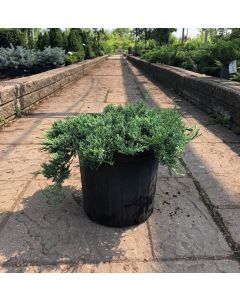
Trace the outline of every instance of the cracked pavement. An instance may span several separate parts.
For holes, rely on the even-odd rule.
[[[0,272],[240,272],[240,267],[240,156],[240,137],[218,124],[208,125],[208,116],[173,92],[152,81],[123,58],[119,56],[113,56],[77,81],[39,103],[30,113],[10,123],[0,131]],[[76,161],[73,166],[71,176],[64,184],[64,198],[62,203],[55,207],[47,207],[42,189],[49,183],[43,176],[36,173],[41,163],[48,159],[48,154],[42,152],[40,143],[43,131],[49,128],[53,122],[70,114],[85,112],[99,112],[109,103],[124,104],[141,99],[144,95],[150,104],[161,108],[176,107],[181,111],[186,122],[191,125],[196,123],[200,129],[201,136],[189,144],[179,164],[178,172],[173,174],[165,167],[159,165],[154,212],[148,221],[138,226],[124,229],[109,228],[96,224],[89,220],[83,211],[81,189],[81,177]]]

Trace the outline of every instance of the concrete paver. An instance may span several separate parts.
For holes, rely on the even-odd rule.
[[[152,259],[151,250],[148,240],[148,233],[146,224],[127,229],[119,229],[100,226],[89,220],[83,210],[81,198],[80,203],[76,203],[72,195],[76,193],[81,187],[79,180],[70,180],[66,181],[64,191],[65,196],[63,202],[56,207],[50,207],[46,205],[47,197],[42,193],[42,189],[47,185],[46,181],[39,180],[32,182],[26,191],[22,200],[11,215],[7,224],[1,232],[0,247],[3,256],[0,260],[2,264],[9,263],[21,264],[21,262],[32,264],[53,264],[60,261],[81,262],[89,263],[92,262],[100,262],[112,260],[134,259],[145,260]]]
[[[150,217],[149,221],[154,253],[155,257],[160,258],[166,258],[203,257],[209,256],[209,257],[229,255],[231,250],[211,217],[207,209],[202,202],[194,184],[191,178],[175,178],[161,179],[159,178],[157,183],[155,201],[155,213]]]
[[[0,179],[0,213],[2,212],[11,211],[11,209],[14,205],[27,183],[29,181],[25,180],[18,180],[20,181],[13,180],[5,181],[7,180],[1,181]]]
[[[228,176],[239,173],[240,171],[240,163],[239,156],[233,149],[237,150],[240,146],[240,144],[234,144],[231,149],[224,143],[215,143],[191,143],[187,145],[186,150],[183,157],[184,161],[189,165],[189,169],[191,170],[193,174],[204,174],[208,173],[216,175],[224,175],[228,174]]]
[[[223,219],[231,234],[231,235],[235,241],[239,244],[240,244],[240,234],[239,236],[240,228],[240,221],[239,223],[240,217],[240,210],[239,208],[235,209],[237,208],[233,209],[219,209],[218,211],[223,218]]]
[[[95,68],[88,74],[39,104],[28,115],[16,120],[0,131],[0,272],[239,272],[239,263],[221,228],[214,218],[210,208],[206,207],[201,190],[205,192],[212,204],[217,208],[234,240],[239,243],[238,231],[239,225],[239,180],[240,163],[239,152],[240,138],[218,124],[208,125],[208,116],[173,92],[165,89],[151,81],[133,66],[116,56]],[[123,104],[141,99],[144,94],[151,105],[155,105],[161,108],[178,106],[188,124],[198,124],[202,135],[188,146],[183,157],[185,165],[180,164],[180,174],[173,174],[165,167],[159,166],[154,213],[147,222],[136,227],[122,229],[108,228],[91,222],[83,212],[82,203],[80,174],[76,158],[70,179],[65,182],[63,202],[54,208],[45,204],[46,198],[41,190],[49,183],[43,176],[35,173],[39,169],[39,165],[47,159],[48,155],[42,152],[40,143],[43,131],[51,126],[54,121],[68,115],[83,112],[99,112],[109,103]]]
[[[39,171],[39,167],[42,163],[48,159],[48,155],[42,151],[40,145],[9,145],[6,147],[3,146],[3,150],[0,151],[0,154],[3,159],[1,163],[1,167],[0,180],[26,180],[34,178],[34,172]]]
[[[201,186],[207,194],[210,199],[212,204],[218,208],[240,208],[240,181],[238,177],[237,173],[235,174],[226,174],[216,175],[209,180],[209,176],[206,176],[206,174],[198,174],[198,179],[201,183]]]

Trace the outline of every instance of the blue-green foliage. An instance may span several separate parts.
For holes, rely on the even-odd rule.
[[[30,49],[26,49],[20,46],[15,47],[17,48],[12,47],[10,48],[0,48],[0,68],[25,68],[29,68],[36,64],[37,58],[37,54],[35,50]]]
[[[0,48],[0,68],[6,69],[9,68],[13,68],[17,69],[20,68],[24,68],[29,69],[34,66],[45,66],[56,67],[60,66],[64,64],[65,50],[55,47],[56,48],[46,47],[43,51],[32,49],[26,49],[20,46],[8,48]]]
[[[175,109],[164,109],[160,111],[155,108],[149,108],[144,102],[140,101],[123,107],[121,106],[108,105],[101,114],[89,114],[85,113],[74,117],[67,117],[66,119],[55,122],[45,135],[44,145],[43,149],[51,154],[51,159],[49,163],[42,165],[42,171],[45,176],[52,179],[57,184],[61,184],[70,174],[70,169],[71,161],[74,156],[80,156],[80,164],[95,169],[104,164],[114,165],[115,155],[119,153],[132,156],[149,150],[153,150],[156,156],[163,165],[174,166],[177,159],[184,149],[185,144],[197,136],[197,129],[187,132],[181,117]]]
[[[63,65],[64,65],[65,61],[64,59],[65,57],[65,50],[64,50],[61,48],[57,47],[53,48],[49,47],[47,47],[42,51],[37,51],[37,65],[47,66],[56,67]]]

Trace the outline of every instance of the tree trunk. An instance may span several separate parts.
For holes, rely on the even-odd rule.
[[[182,28],[182,47],[184,44],[184,34],[185,28]]]
[[[205,32],[204,39],[204,43],[207,44],[208,42],[208,30],[206,27]]]
[[[170,32],[170,28],[168,28],[168,37],[167,44],[169,47],[170,43],[170,39],[171,33]]]

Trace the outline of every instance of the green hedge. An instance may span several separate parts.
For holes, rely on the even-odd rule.
[[[196,43],[188,43],[183,47],[180,45],[174,45],[164,46],[145,52],[141,57],[149,62],[154,63],[159,63],[171,65],[184,68],[190,70],[211,75],[219,75],[222,67],[228,64],[231,60],[240,60],[240,39],[236,39],[234,40],[227,40],[229,41],[222,40],[216,43],[211,44],[207,45],[200,45]]]
[[[76,63],[83,60],[84,58],[84,57],[82,52],[69,52],[65,57],[65,64],[68,65]]]

